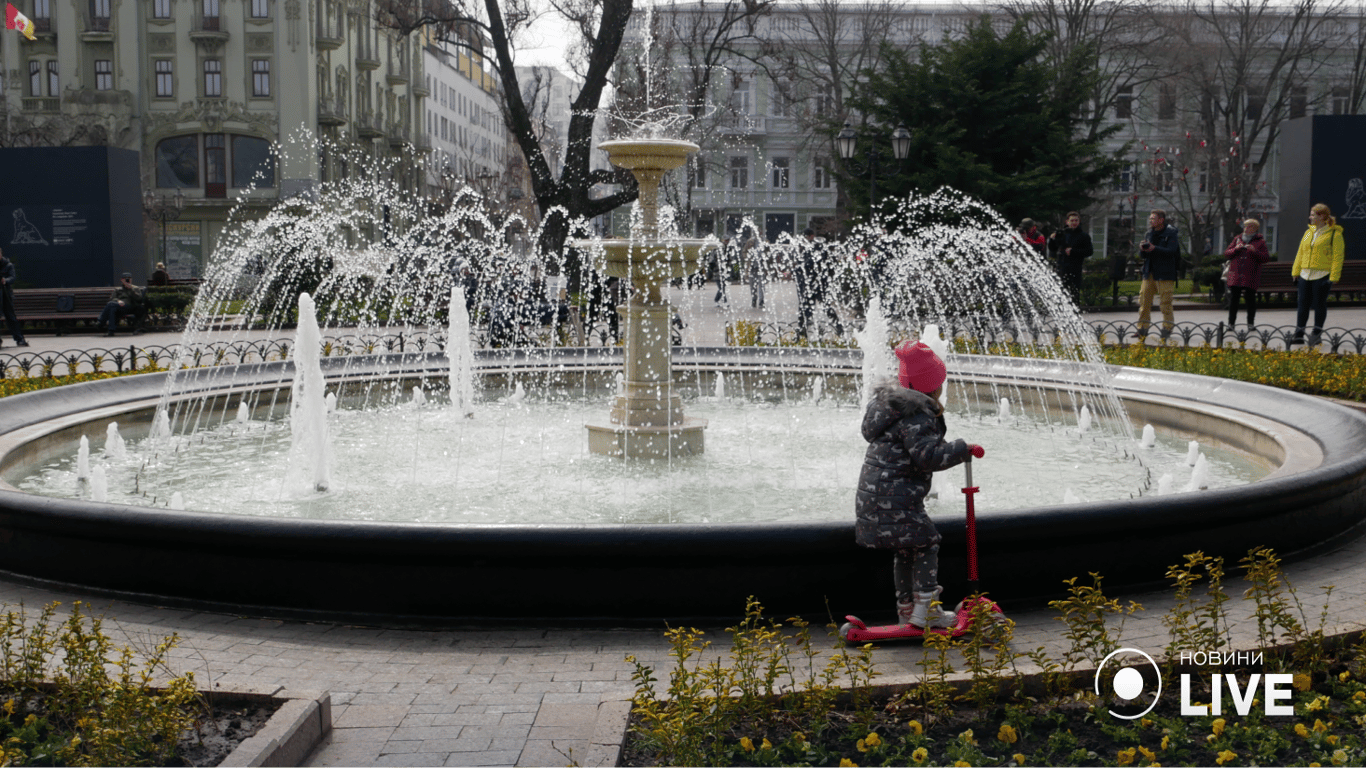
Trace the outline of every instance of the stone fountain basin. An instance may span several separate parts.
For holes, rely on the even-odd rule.
[[[860,612],[877,617],[890,613],[891,557],[855,546],[851,510],[847,522],[677,526],[400,524],[274,519],[136,507],[34,496],[16,491],[10,483],[50,455],[73,453],[79,434],[99,435],[112,419],[129,438],[145,434],[167,374],[147,374],[63,387],[6,398],[0,426],[0,569],[17,578],[165,605],[260,615],[395,624],[458,624],[479,621],[576,624],[733,620],[754,594],[776,615]],[[978,526],[982,586],[1006,605],[1063,594],[1062,579],[1099,572],[1110,592],[1161,584],[1166,568],[1194,550],[1225,557],[1231,566],[1253,546],[1270,546],[1287,559],[1319,551],[1360,534],[1366,513],[1366,416],[1320,399],[1240,382],[1140,369],[1107,367],[1106,373],[1136,421],[1246,453],[1275,468],[1265,479],[1242,487],[1176,495],[979,513]],[[673,352],[677,377],[769,371],[788,378],[856,376],[862,357],[855,351],[677,348]],[[1039,399],[1065,398],[1080,376],[1075,365],[1004,358],[959,357],[954,377],[988,395],[1004,383],[1024,381]],[[564,349],[480,355],[476,363],[490,376],[515,372],[520,380],[580,374],[609,376],[621,366],[619,349]],[[218,394],[214,408],[227,408],[243,390],[289,388],[291,362],[207,368],[186,385],[187,395]],[[330,384],[377,378],[442,377],[447,360],[436,355],[395,355],[323,360]],[[942,516],[941,576],[951,600],[963,592],[965,532],[962,517]]]
[[[605,255],[598,269],[608,275],[626,279],[647,277],[657,281],[688,277],[699,272],[699,255],[718,246],[714,240],[691,239],[671,239],[652,243],[619,240],[579,241],[575,243],[586,250],[600,245]]]

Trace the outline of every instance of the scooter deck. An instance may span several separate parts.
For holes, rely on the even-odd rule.
[[[861,643],[908,639],[922,639],[926,633],[925,629],[908,624],[868,626],[856,616],[846,615],[846,623],[840,627],[840,635],[846,642]],[[959,637],[973,630],[972,611],[970,605],[965,600],[956,607],[956,623],[953,627],[935,628],[929,630],[935,634],[953,637]],[[990,610],[996,614],[1002,614],[998,604],[990,602]]]

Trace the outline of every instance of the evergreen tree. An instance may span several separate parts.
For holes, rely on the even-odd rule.
[[[1052,66],[1045,55],[1048,35],[1032,33],[1019,21],[1004,36],[997,33],[986,15],[971,23],[960,38],[920,47],[918,51],[886,47],[880,69],[867,71],[854,102],[869,124],[880,128],[860,130],[859,160],[868,148],[877,153],[881,172],[875,189],[879,202],[918,190],[927,193],[946,185],[978,198],[997,209],[1010,222],[1025,218],[1060,218],[1068,210],[1085,208],[1097,199],[1092,195],[1118,173],[1120,161],[1102,151],[1102,143],[1118,126],[1088,137],[1085,127],[1095,77],[1094,58],[1080,53]],[[869,211],[867,171],[846,175],[843,182],[854,215],[863,216]],[[893,159],[886,135],[901,122],[915,135],[909,158],[899,163]]]

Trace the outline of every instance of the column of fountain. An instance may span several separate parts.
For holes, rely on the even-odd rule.
[[[662,290],[669,280],[696,272],[699,255],[707,245],[703,240],[660,240],[658,226],[658,186],[665,172],[681,166],[699,146],[687,141],[653,139],[608,141],[600,145],[614,165],[630,170],[638,181],[642,223],[630,240],[586,243],[604,249],[606,274],[630,281],[633,288],[627,303],[619,308],[624,328],[624,391],[616,397],[607,425],[587,424],[590,452],[627,458],[657,458],[702,454],[705,419],[685,417],[680,398],[672,383],[670,327],[673,312]]]

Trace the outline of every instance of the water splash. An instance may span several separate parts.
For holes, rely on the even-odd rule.
[[[873,389],[879,379],[897,374],[898,366],[895,354],[890,345],[890,332],[886,318],[882,312],[880,299],[874,297],[869,303],[863,328],[853,333],[862,353],[862,396],[861,403],[865,406],[870,401]]]
[[[1208,489],[1210,476],[1210,468],[1207,460],[1204,454],[1200,453],[1194,463],[1190,479],[1185,489],[1188,492]]]
[[[185,504],[183,494],[177,491],[173,493],[168,504],[168,508],[172,510],[183,511],[185,510]]]
[[[1157,441],[1155,429],[1151,424],[1144,424],[1140,446],[1145,449],[1151,449],[1155,446]]]
[[[106,502],[108,498],[108,483],[106,470],[103,465],[96,465],[92,471],[90,482],[90,487],[91,499],[96,502]]]
[[[713,396],[718,400],[724,400],[726,396],[726,386],[724,373],[718,372],[715,379]]]
[[[1191,440],[1188,444],[1186,463],[1189,466],[1195,466],[1200,455],[1200,446],[1197,441]]]
[[[236,423],[241,424],[245,424],[250,421],[250,410],[247,401],[244,399],[239,402],[235,418]]]
[[[1169,495],[1173,492],[1175,479],[1171,473],[1165,473],[1159,478],[1157,490],[1157,495]]]
[[[464,286],[457,285],[452,288],[448,307],[449,323],[447,338],[447,352],[450,363],[449,376],[451,407],[458,413],[466,417],[474,416],[474,388],[473,355],[470,337],[470,323]]]
[[[413,406],[418,407],[424,406],[426,402],[426,398],[420,386],[414,386],[412,389],[412,396],[411,401]]]
[[[1085,435],[1091,426],[1092,417],[1088,406],[1084,404],[1081,407],[1078,418],[1078,431],[1079,435]]]
[[[82,435],[79,441],[76,464],[76,477],[79,482],[88,482],[90,478],[91,467],[90,466],[90,454],[89,441],[87,437]]]
[[[127,453],[126,444],[119,431],[117,422],[111,422],[106,429],[106,438],[104,448],[105,457],[119,460],[125,459]]]
[[[1000,399],[998,409],[998,419],[1003,422],[1009,420],[1011,412],[1011,404],[1009,398],[1004,397]]]
[[[295,375],[291,391],[290,422],[292,439],[290,455],[291,474],[316,492],[326,492],[330,486],[331,446],[329,441],[323,376],[321,369],[321,335],[316,319],[316,308],[311,296],[304,292],[298,299],[298,330],[294,353]]]

